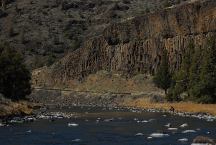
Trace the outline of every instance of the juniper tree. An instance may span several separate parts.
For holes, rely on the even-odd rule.
[[[171,76],[169,68],[169,63],[167,51],[164,49],[161,60],[161,64],[160,64],[155,76],[154,76],[153,80],[156,86],[164,90],[166,95],[167,93],[167,91],[171,84]]]
[[[202,52],[201,48],[196,48],[196,49],[192,57],[191,68],[190,66],[189,75],[189,80],[188,89],[190,97],[189,99],[194,100],[195,100],[195,97],[198,96],[199,88],[200,87],[198,83],[199,81],[200,83],[200,71],[201,67],[200,65],[202,61]]]
[[[23,63],[23,59],[21,55],[13,49],[9,47],[4,45],[5,46],[0,46],[0,93],[4,95],[5,97],[10,98],[16,100],[23,98],[31,92],[31,86],[30,82],[31,78],[31,74],[30,73]]]

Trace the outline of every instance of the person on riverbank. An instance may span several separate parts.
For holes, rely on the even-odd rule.
[[[174,113],[175,111],[175,109],[172,105],[169,110],[170,111]]]

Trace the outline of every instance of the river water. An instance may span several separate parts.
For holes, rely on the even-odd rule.
[[[216,121],[208,122],[204,120],[200,120],[195,118],[187,118],[178,116],[174,116],[164,113],[137,112],[133,112],[126,110],[122,110],[95,108],[72,108],[70,109],[52,110],[52,112],[58,111],[70,113],[76,113],[76,116],[69,119],[57,119],[53,120],[47,119],[38,119],[33,122],[23,123],[19,124],[15,123],[8,126],[0,127],[0,145],[182,145],[180,144],[189,145],[196,136],[200,135],[215,138],[216,136]],[[156,138],[152,133],[160,133],[161,137]],[[189,141],[179,141],[179,139],[187,138]],[[180,125],[184,124],[187,123],[187,126],[181,128]],[[170,127],[164,126],[170,122]],[[152,134],[153,138],[150,137]]]

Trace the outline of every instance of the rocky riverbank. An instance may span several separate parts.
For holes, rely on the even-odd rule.
[[[36,102],[42,104],[47,108],[60,108],[68,106],[82,106],[99,107],[118,108],[122,108],[127,109],[134,112],[140,111],[157,112],[166,112],[185,117],[192,117],[202,119],[204,119],[208,121],[212,121],[216,120],[216,113],[215,111],[216,105],[212,104],[199,104],[182,102],[180,103],[169,103],[165,101],[162,97],[152,94],[129,94],[101,93],[79,92],[71,92],[63,93],[60,91],[53,91],[41,90],[39,91],[34,91],[29,98],[32,102]],[[170,112],[171,105],[175,110]]]
[[[30,120],[24,116],[28,116],[35,119],[39,118],[48,118],[50,119],[58,117],[68,118],[68,116],[74,116],[74,114],[63,114],[58,112],[53,114],[48,111],[51,109],[55,109],[67,107],[69,108],[75,106],[81,106],[98,107],[114,109],[124,109],[128,110],[132,112],[143,112],[141,111],[156,112],[171,113],[171,114],[180,116],[185,117],[190,117],[207,120],[208,121],[216,121],[216,113],[215,111],[216,105],[212,104],[212,105],[203,104],[187,103],[182,102],[180,103],[169,103],[164,101],[163,97],[157,96],[153,94],[127,94],[103,93],[81,92],[70,92],[64,93],[60,91],[53,91],[41,90],[39,91],[34,91],[29,97],[29,102],[25,101],[13,102],[11,100],[5,99],[1,97],[0,104],[0,118],[8,120],[15,120],[13,119],[23,122]],[[171,111],[170,110],[171,105],[175,110]],[[15,118],[20,117],[22,118]]]

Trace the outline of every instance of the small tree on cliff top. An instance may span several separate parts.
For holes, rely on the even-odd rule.
[[[30,82],[31,78],[31,75],[29,71],[25,66],[23,63],[23,59],[19,53],[18,53],[13,49],[12,49],[5,45],[1,46],[0,47],[0,93],[2,93],[5,97],[10,98],[14,100],[17,100],[23,98],[31,92],[31,86]]]
[[[166,95],[167,93],[168,88],[170,88],[171,84],[171,75],[169,69],[169,62],[167,52],[168,51],[164,50],[163,53],[160,66],[159,67],[157,71],[156,75],[155,75],[153,80],[157,87],[158,87],[164,90]]]

